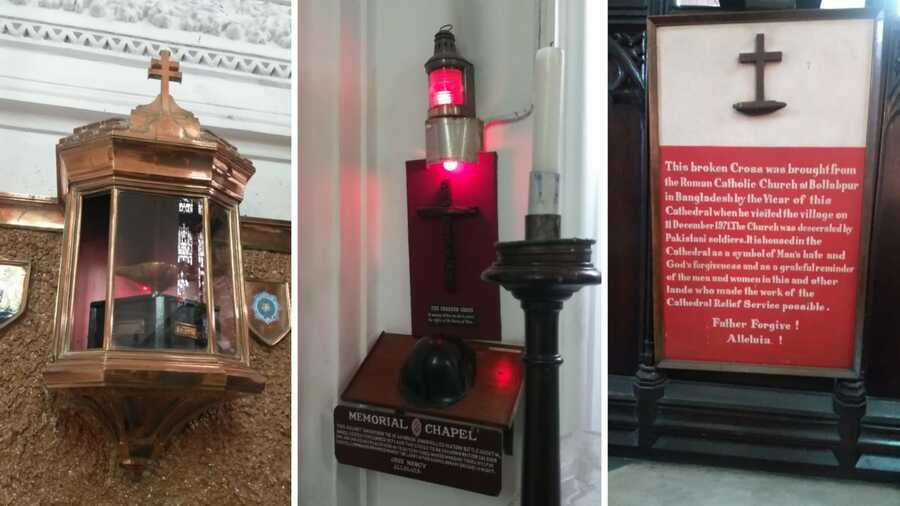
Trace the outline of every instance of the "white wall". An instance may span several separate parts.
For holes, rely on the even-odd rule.
[[[367,241],[378,236],[373,229],[377,219],[377,205],[369,213],[370,197],[374,201],[377,192],[370,187],[365,131],[367,127],[365,90],[367,81],[365,39],[367,32],[367,17],[364,1],[303,1],[300,7],[299,107],[300,166],[299,229],[299,261],[300,390],[299,394],[300,504],[345,506],[365,504],[364,472],[336,464],[333,454],[332,409],[337,403],[340,391],[365,353],[365,339],[373,331],[368,302],[375,285],[369,265],[378,261],[367,253],[376,251]]]
[[[127,115],[135,106],[148,103],[159,93],[159,81],[146,79],[151,56],[161,47],[171,47],[177,59],[187,58],[182,64],[183,84],[172,84],[171,92],[178,103],[195,114],[203,125],[222,135],[253,161],[258,171],[249,184],[241,213],[257,217],[290,219],[290,50],[281,39],[255,44],[247,40],[267,19],[281,28],[273,34],[290,38],[290,22],[283,26],[275,21],[290,12],[290,5],[275,0],[259,3],[257,19],[225,0],[203,0],[186,6],[173,2],[158,2],[157,8],[168,21],[151,22],[144,11],[117,11],[110,0],[93,0],[90,9],[75,9],[85,2],[39,2],[35,0],[0,0],[0,151],[7,155],[1,192],[43,196],[56,196],[55,143],[80,125],[117,115]],[[202,27],[181,27],[181,20],[195,14],[207,16]]]
[[[423,65],[433,52],[433,35],[444,23],[453,23],[459,51],[475,64],[478,116],[488,118],[527,109],[531,100],[531,71],[537,36],[537,4],[530,0],[303,0],[300,13],[300,322],[302,339],[300,353],[300,504],[389,506],[450,505],[492,506],[518,503],[522,435],[517,434],[515,456],[504,459],[503,495],[494,498],[337,464],[333,459],[332,411],[344,386],[381,331],[410,332],[410,317],[405,184],[405,160],[424,158],[424,125],[427,109],[427,82]],[[485,133],[486,149],[499,152],[500,240],[522,239],[527,201],[527,175],[531,160],[531,118],[519,122],[489,127]],[[569,321],[579,317],[576,300],[568,303],[563,318],[563,353],[569,357],[563,371],[563,431],[568,432],[581,413],[579,351],[585,338],[582,325]],[[504,341],[522,343],[524,338],[524,317],[517,301],[503,291],[501,309]],[[580,124],[581,70],[577,61],[571,67],[572,124]],[[579,214],[582,188],[570,184],[564,206]],[[574,215],[564,221],[564,232],[577,236],[584,224]],[[577,151],[582,144],[577,127],[565,142]],[[566,164],[580,164],[580,155],[566,158]],[[575,10],[584,8],[582,2],[568,2]]]

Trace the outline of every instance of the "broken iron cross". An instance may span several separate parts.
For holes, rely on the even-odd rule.
[[[417,209],[417,215],[424,218],[437,218],[441,220],[443,249],[443,276],[445,289],[450,290],[455,289],[456,259],[454,247],[453,218],[476,216],[478,212],[478,207],[453,207],[449,181],[445,180],[441,182],[439,197],[439,205],[435,207],[425,207]]]

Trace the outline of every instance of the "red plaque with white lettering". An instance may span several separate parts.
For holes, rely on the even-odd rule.
[[[853,365],[857,270],[860,234],[864,150],[860,148],[737,148],[668,146],[661,148],[660,188],[661,262],[665,358],[676,360],[733,361],[746,363],[848,369]]]
[[[870,148],[876,141],[877,111],[868,110],[877,76],[872,64],[873,20],[857,18],[835,27],[819,22],[709,24],[655,27],[649,62],[651,93],[651,153],[654,235],[654,292],[657,363],[662,367],[819,376],[850,377],[857,375],[865,300],[866,268],[874,178]],[[845,38],[825,45],[807,44],[806,40],[829,40],[829,30],[838,30]]]

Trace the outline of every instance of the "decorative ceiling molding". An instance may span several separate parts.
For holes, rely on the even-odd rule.
[[[280,79],[291,79],[291,4],[275,0],[189,0],[182,2],[171,0],[144,1],[140,0],[0,0],[0,37],[20,39],[39,44],[61,44],[73,48],[85,48],[142,57],[156,56],[161,49],[169,48],[173,59],[180,62]]]
[[[19,6],[30,6],[51,10],[60,10],[97,18],[139,24],[148,23],[158,28],[208,34],[234,40],[263,45],[270,44],[286,49],[291,48],[291,7],[289,1],[267,0],[95,0],[3,0],[8,3]]]

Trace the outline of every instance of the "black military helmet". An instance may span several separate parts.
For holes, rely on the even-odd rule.
[[[473,351],[462,339],[440,336],[425,336],[418,340],[403,366],[400,378],[400,391],[404,398],[411,404],[430,407],[444,407],[452,405],[462,399],[473,383],[475,374],[475,356]]]

